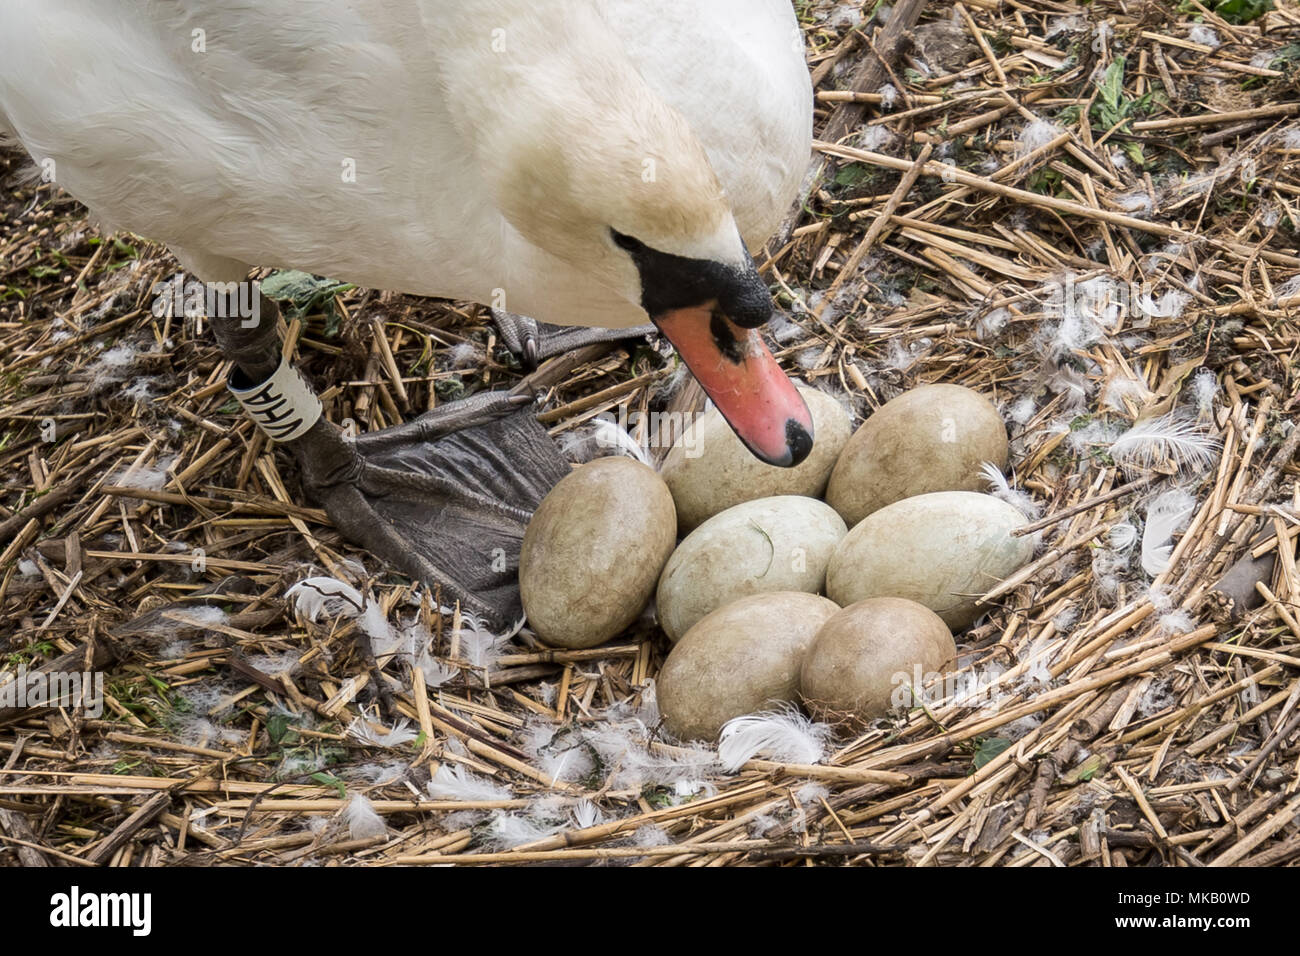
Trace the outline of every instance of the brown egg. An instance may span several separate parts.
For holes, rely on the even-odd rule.
[[[522,601],[529,624],[548,644],[569,648],[590,648],[613,638],[633,623],[644,609],[677,539],[673,499],[662,479],[647,466],[628,458],[610,457],[583,465],[561,480],[544,499],[528,525],[522,545],[519,576]]]
[[[1005,470],[1008,458],[1008,442],[1004,423],[994,406],[981,394],[960,386],[940,384],[917,387],[885,404],[863,424],[849,440],[834,467],[826,490],[826,501],[840,513],[850,527],[878,509],[899,500],[931,492],[964,490],[979,491],[986,487],[980,468],[986,460]]]
[[[831,600],[801,592],[777,592],[746,597],[715,610],[695,624],[674,647],[656,679],[657,701],[667,729],[680,739],[715,740],[727,720],[797,699],[803,654],[825,621],[839,610]]]
[[[910,600],[882,596],[863,601],[843,609],[825,622],[805,655],[800,676],[800,694],[812,714],[821,720],[860,728],[866,721],[883,716],[911,699],[908,691],[918,680],[950,670],[956,662],[956,647],[950,630],[934,612]]]
[[[851,432],[850,414],[833,397],[813,388],[799,387],[814,423],[814,446],[808,458],[795,468],[782,468],[762,463],[745,447],[716,409],[709,411],[687,428],[666,456],[660,472],[675,498],[680,531],[687,534],[707,519],[742,502],[781,495],[793,495],[820,498],[826,486],[827,479]]]

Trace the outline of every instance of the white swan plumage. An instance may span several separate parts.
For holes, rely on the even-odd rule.
[[[811,143],[811,90],[798,27],[788,0],[100,0],[5,0],[0,10],[0,125],[103,223],[165,243],[189,271],[206,281],[236,281],[255,266],[296,268],[381,289],[486,302],[559,324],[625,327],[644,322],[634,269],[608,244],[610,226],[672,254],[735,263],[743,253],[736,231],[753,251],[774,230],[797,191]]]

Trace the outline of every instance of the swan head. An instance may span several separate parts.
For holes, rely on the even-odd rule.
[[[756,332],[772,318],[772,300],[737,225],[727,196],[704,149],[683,117],[649,90],[636,74],[612,70],[602,75],[596,63],[581,74],[592,95],[575,100],[568,90],[531,100],[537,106],[529,121],[514,125],[510,167],[498,181],[502,212],[525,239],[576,269],[588,281],[645,311],[678,351],[713,402],[752,453],[769,464],[791,467],[803,461],[812,450],[813,426],[806,404]]]

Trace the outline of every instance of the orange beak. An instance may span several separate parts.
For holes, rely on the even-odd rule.
[[[670,341],[737,435],[756,457],[773,466],[792,467],[801,463],[811,451],[813,442],[813,423],[805,402],[754,329],[743,328],[724,315],[713,301],[702,306],[674,309],[652,319]]]

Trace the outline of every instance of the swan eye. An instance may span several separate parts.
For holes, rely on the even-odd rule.
[[[614,242],[619,247],[629,252],[638,252],[646,250],[646,245],[633,237],[619,232],[611,228],[610,232]]]

